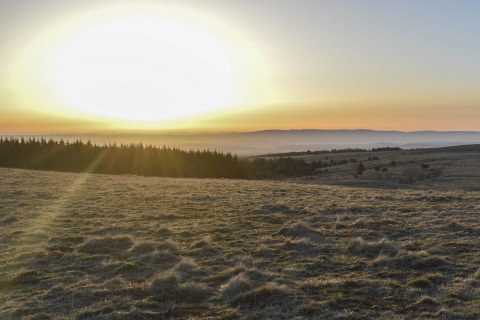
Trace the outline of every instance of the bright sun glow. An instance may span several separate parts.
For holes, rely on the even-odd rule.
[[[237,39],[221,38],[206,26],[197,21],[182,19],[170,13],[158,12],[151,10],[126,10],[96,17],[71,28],[63,33],[61,39],[51,46],[47,57],[46,78],[53,93],[61,106],[87,114],[111,118],[141,121],[154,121],[194,115],[233,106],[242,102],[241,92],[242,63],[238,61],[238,55],[230,44]]]

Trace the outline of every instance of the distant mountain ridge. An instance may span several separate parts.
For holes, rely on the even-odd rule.
[[[351,148],[360,148],[367,149],[383,147],[400,147],[405,149],[442,147],[480,143],[480,131],[434,131],[430,130],[406,132],[402,131],[379,131],[367,129],[356,129],[352,130],[346,129],[334,130],[312,129],[300,129],[296,130],[267,130],[248,132],[218,132],[214,133],[176,132],[115,133],[51,134],[8,134],[0,135],[6,137],[10,136],[41,137],[74,141],[79,139],[102,145],[110,143],[124,144],[137,143],[141,142],[145,145],[164,146],[173,146],[189,150],[205,149],[231,152],[242,156],[272,153],[314,150],[325,150]]]

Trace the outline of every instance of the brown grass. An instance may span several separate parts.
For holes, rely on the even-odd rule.
[[[354,188],[275,181],[250,181],[150,178],[131,176],[86,175],[6,169],[0,169],[2,188],[0,195],[0,319],[402,319],[480,319],[480,254],[478,249],[480,198],[479,191]]]

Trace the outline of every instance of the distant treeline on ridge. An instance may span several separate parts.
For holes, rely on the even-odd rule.
[[[354,148],[334,149],[330,150],[300,151],[291,152],[275,153],[256,156],[259,157],[279,157],[292,156],[313,155],[326,154],[333,153],[331,154],[340,153],[351,153],[370,152],[393,151],[403,150],[399,147],[380,147],[376,148],[366,149],[358,148]]]
[[[4,167],[43,170],[113,174],[130,174],[147,176],[212,178],[232,178],[249,179],[272,178],[294,176],[303,176],[313,174],[320,164],[315,162],[308,162],[302,159],[283,158],[269,159],[258,158],[252,159],[240,159],[235,155],[214,151],[185,151],[177,148],[146,146],[139,144],[122,145],[110,144],[101,146],[78,140],[74,142],[57,141],[52,139],[18,138],[0,138],[0,166]]]

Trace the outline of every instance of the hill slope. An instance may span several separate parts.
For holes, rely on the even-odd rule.
[[[405,150],[349,152],[329,153],[300,153],[292,157],[309,161],[321,161],[327,165],[324,169],[317,170],[316,174],[309,177],[307,181],[320,184],[384,188],[449,189],[480,190],[480,145],[467,145],[438,148],[429,148]],[[359,175],[358,168],[360,161],[366,169]],[[266,155],[265,158],[276,157],[273,155]],[[297,181],[305,181],[305,179],[297,179]]]

